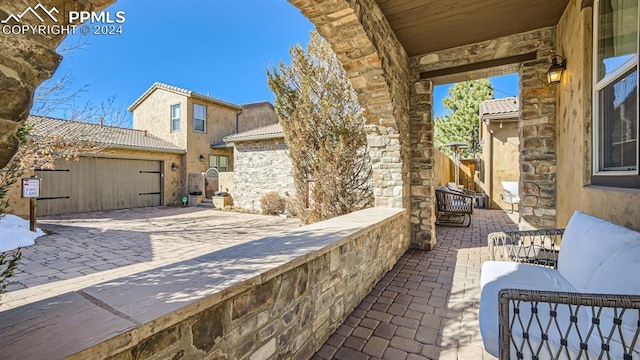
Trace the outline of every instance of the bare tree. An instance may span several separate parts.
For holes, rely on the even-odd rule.
[[[293,174],[296,191],[292,207],[305,223],[319,221],[371,206],[373,201],[370,158],[367,149],[366,137],[363,130],[364,120],[357,96],[337,58],[327,42],[318,34],[313,31],[306,51],[298,45],[290,49],[291,65],[281,64],[267,72],[269,86],[276,96],[275,109],[284,132],[293,166]],[[313,201],[308,210],[305,203],[308,178],[315,181],[312,192]]]

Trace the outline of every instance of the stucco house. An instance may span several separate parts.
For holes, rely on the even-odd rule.
[[[70,139],[95,141],[105,148],[102,154],[82,154],[79,162],[56,160],[57,170],[40,170],[32,174],[42,178],[42,195],[39,200],[38,215],[46,215],[163,205],[181,201],[183,196],[198,192],[194,202],[205,201],[205,197],[211,198],[213,192],[219,190],[214,181],[208,182],[202,174],[214,167],[219,173],[233,176],[234,158],[233,146],[225,143],[222,138],[229,135],[278,122],[272,105],[268,102],[259,102],[242,105],[237,105],[188,90],[158,82],[154,84],[128,108],[133,114],[133,129],[112,127],[38,116],[30,116],[27,123],[32,125],[34,135],[41,133],[58,134]],[[7,212],[27,217],[29,209],[29,200],[20,198],[20,187],[18,183],[9,194],[11,206]]]
[[[519,101],[518,97],[510,97],[499,99],[483,101],[479,106],[480,126],[480,137],[483,144],[481,158],[482,168],[479,175],[479,184],[487,195],[489,208],[511,209],[511,205],[504,202],[501,196],[502,190],[501,181],[518,182],[520,174],[519,167],[519,139],[518,135]]]
[[[263,195],[269,192],[276,191],[282,196],[295,195],[292,173],[292,165],[284,139],[284,134],[280,124],[276,123],[225,137],[224,141],[232,147],[235,167],[233,174],[234,189],[232,193],[233,200],[236,207],[258,211],[261,210],[260,200]]]
[[[146,91],[127,109],[133,113],[133,128],[143,130],[188,150],[180,162],[177,170],[181,175],[181,192],[185,194],[198,192],[204,195],[206,193],[204,181],[189,180],[189,174],[200,174],[205,172],[211,167],[215,167],[222,171],[229,171],[233,168],[232,153],[231,149],[212,147],[212,145],[221,142],[223,137],[238,131],[241,106],[181,88],[157,82]]]
[[[277,122],[277,117],[270,102],[260,102],[238,105],[185,89],[156,82],[129,107],[129,111],[133,113],[133,128],[144,130],[188,150],[177,168],[182,178],[181,193],[199,195],[198,201],[202,201],[203,197],[211,198],[214,192],[219,191],[219,173],[233,172],[234,167],[233,148],[226,145],[222,138],[226,136]],[[219,172],[207,173],[206,179],[199,175],[214,167]]]

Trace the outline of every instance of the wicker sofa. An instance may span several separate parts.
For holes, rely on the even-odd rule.
[[[640,353],[640,233],[581,212],[574,212],[566,229],[496,233],[489,234],[490,261],[483,263],[481,271],[481,294],[479,318],[481,332],[486,351],[501,359],[639,359]]]

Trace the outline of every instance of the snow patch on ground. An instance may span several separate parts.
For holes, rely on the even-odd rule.
[[[16,248],[29,246],[34,244],[34,240],[39,237],[46,234],[41,229],[37,228],[35,233],[29,230],[29,221],[23,219],[14,215],[6,214],[0,217],[0,252],[8,251]]]

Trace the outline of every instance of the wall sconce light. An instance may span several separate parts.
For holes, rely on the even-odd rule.
[[[548,84],[551,85],[559,83],[561,82],[563,72],[566,68],[566,59],[565,59],[559,55],[554,55],[552,58],[552,63],[551,67],[547,70],[547,76]]]
[[[199,160],[200,162],[204,162],[205,160],[205,158],[203,154],[200,154],[199,156]]]
[[[178,165],[174,162],[172,163],[171,164],[171,169],[172,171],[176,171],[178,167]]]

